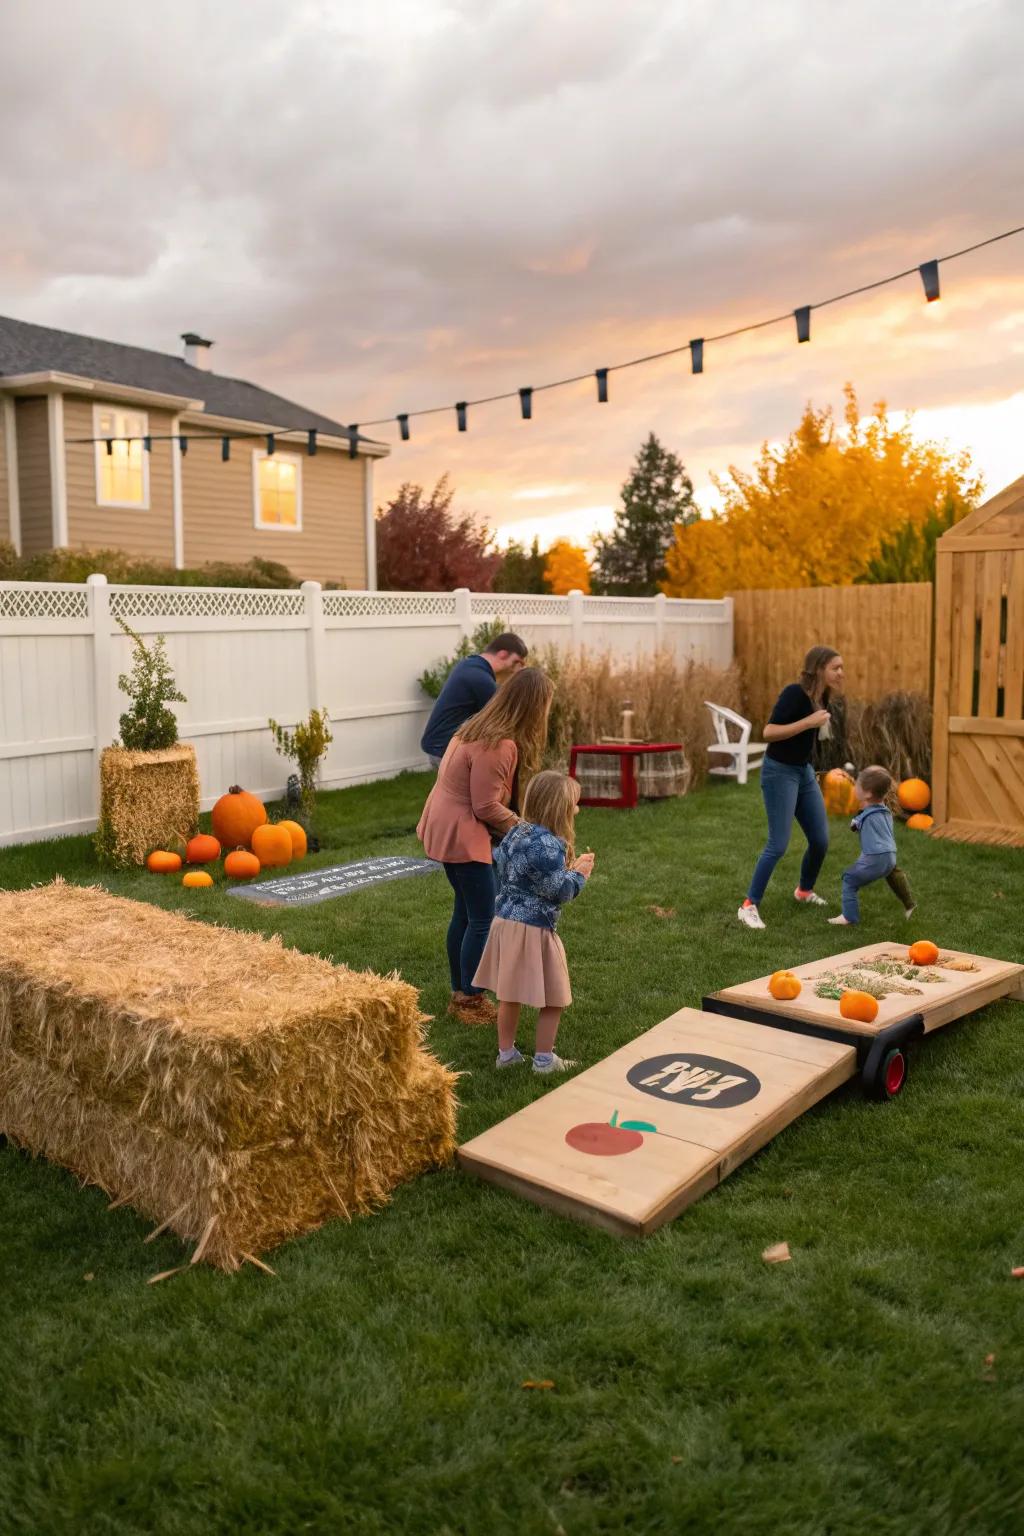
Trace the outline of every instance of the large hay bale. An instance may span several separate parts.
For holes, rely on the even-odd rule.
[[[148,853],[156,848],[173,846],[176,840],[191,838],[199,824],[200,790],[195,750],[191,744],[184,743],[159,751],[130,751],[117,747],[106,748],[101,755],[100,778],[100,816],[95,845],[102,860],[120,867],[143,864]]]
[[[32,1152],[44,1155],[201,1246],[201,1258],[225,1268],[337,1215],[352,1216],[381,1204],[400,1181],[449,1160],[454,1150],[454,1076],[423,1048],[418,993],[398,979],[358,973],[284,947],[278,939],[219,928],[93,889],[57,884],[0,896],[0,1131]]]

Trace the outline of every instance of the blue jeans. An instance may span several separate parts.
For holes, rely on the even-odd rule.
[[[493,919],[496,896],[496,885],[493,864],[470,861],[466,863],[444,863],[443,868],[454,893],[454,908],[447,934],[447,952],[451,978],[452,991],[475,995],[483,989],[473,986],[473,978],[480,961]]]
[[[800,766],[783,763],[766,756],[761,767],[761,788],[768,817],[769,835],[767,843],[757,862],[747,897],[755,906],[760,903],[776,865],[787,850],[794,818],[807,838],[807,848],[801,865],[800,886],[801,890],[813,890],[828,848],[829,837],[827,817],[823,797],[810,764]]]
[[[859,889],[879,879],[887,878],[897,865],[895,854],[881,853],[869,854],[861,853],[855,863],[844,870],[842,877],[842,913],[849,923],[858,923],[860,916],[858,894]]]

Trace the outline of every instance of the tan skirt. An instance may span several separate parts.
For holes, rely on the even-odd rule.
[[[516,1002],[532,1008],[567,1007],[572,1000],[565,950],[558,935],[548,929],[495,917],[472,984],[493,991],[500,1002]]]

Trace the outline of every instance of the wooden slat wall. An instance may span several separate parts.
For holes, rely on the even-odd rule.
[[[897,690],[930,691],[932,672],[932,588],[930,583],[734,592],[735,654],[743,676],[746,710],[759,732],[781,688],[798,677],[804,655],[815,644],[828,644],[843,655],[847,676],[848,694],[869,702]]]
[[[936,660],[934,700],[933,803],[937,834],[964,840],[1024,845],[1024,483],[1023,479],[991,502],[992,516],[982,508],[938,543],[936,578]]]

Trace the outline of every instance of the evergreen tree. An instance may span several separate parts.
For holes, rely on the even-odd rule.
[[[907,520],[883,540],[877,554],[870,560],[856,580],[857,584],[933,582],[935,574],[937,539],[950,528],[966,508],[948,496],[938,512],[930,512],[922,524]]]
[[[664,448],[653,431],[638,453],[634,467],[621,492],[622,507],[618,510],[612,534],[595,538],[595,585],[598,591],[627,595],[655,595],[666,576],[666,555],[673,542],[676,527],[685,527],[699,519],[699,512],[693,501],[693,486],[679,458]]]
[[[530,549],[518,541],[510,541],[503,551],[503,560],[493,584],[493,590],[497,592],[542,594],[551,591],[545,581],[545,571],[546,555],[540,550],[538,537],[534,537]]]

